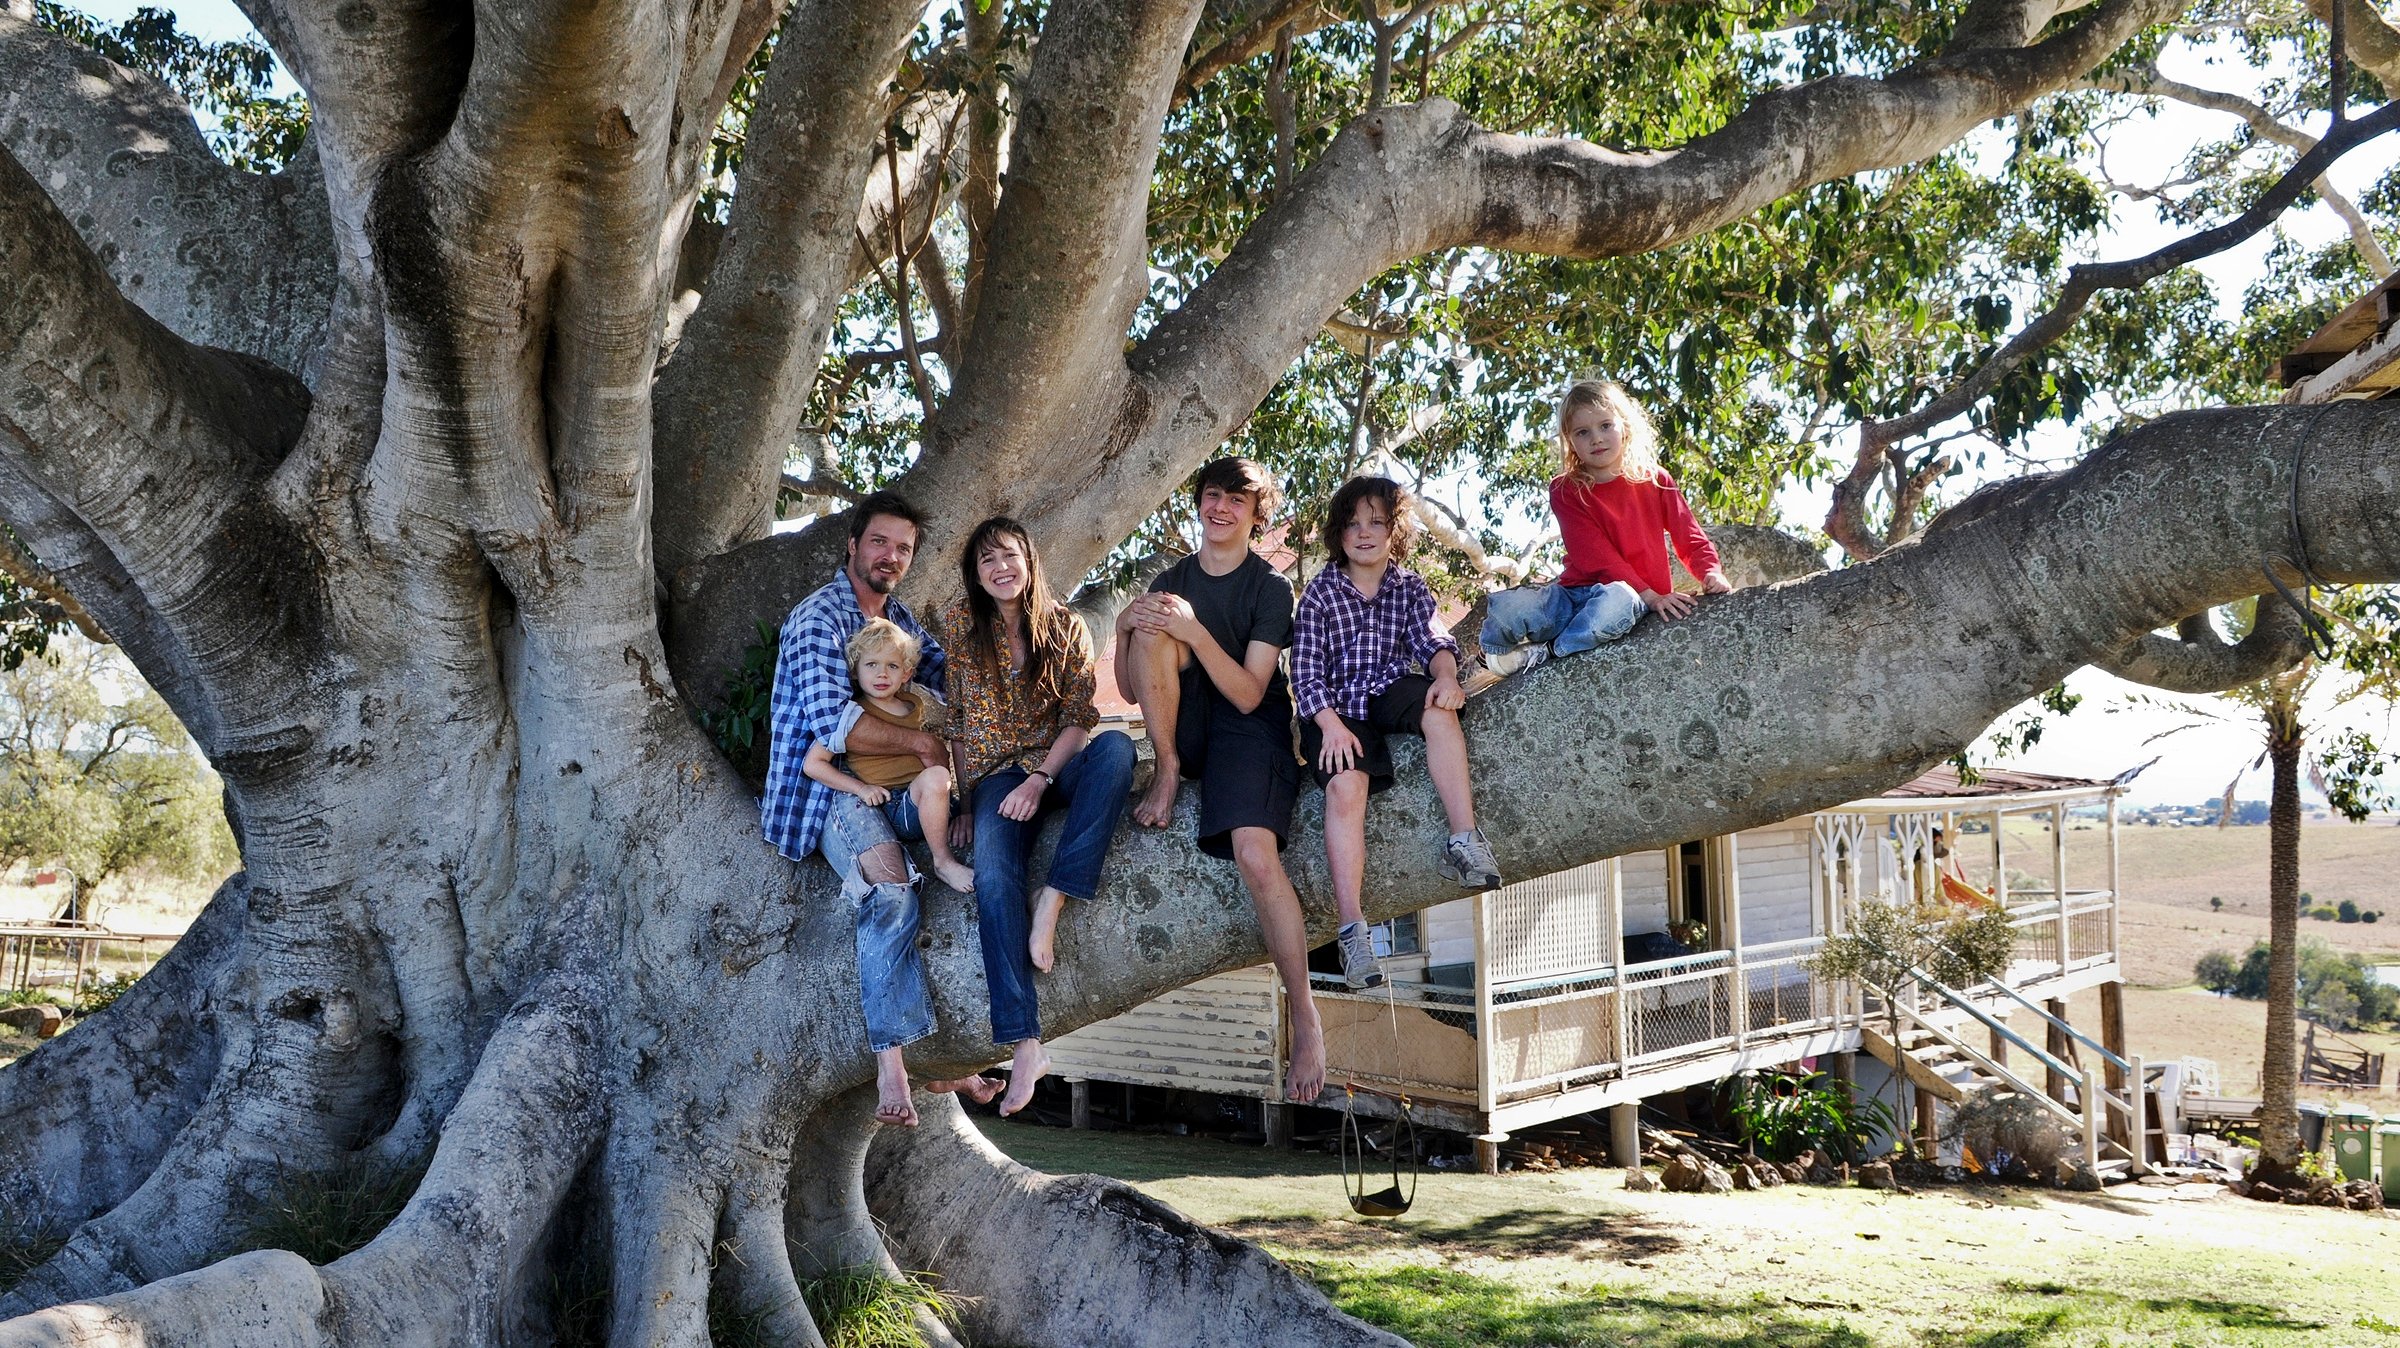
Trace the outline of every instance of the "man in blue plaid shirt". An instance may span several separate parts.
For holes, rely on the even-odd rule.
[[[887,618],[921,642],[916,681],[938,694],[944,691],[945,653],[892,592],[909,571],[921,529],[921,515],[897,493],[877,492],[860,502],[852,513],[845,566],[835,578],[796,606],[782,627],[771,705],[769,769],[761,807],[763,833],[782,855],[797,862],[818,851],[844,882],[844,895],[855,904],[861,1000],[871,1047],[878,1057],[879,1121],[908,1126],[917,1122],[900,1048],[933,1032],[933,1011],[916,945],[919,921],[918,877],[882,809],[805,777],[801,766],[810,747],[820,741],[835,753],[914,754],[930,766],[948,766],[948,749],[940,736],[867,716],[854,696],[845,647],[870,618]],[[981,1100],[998,1089],[998,1082],[975,1077],[927,1084],[933,1090],[963,1090]]]

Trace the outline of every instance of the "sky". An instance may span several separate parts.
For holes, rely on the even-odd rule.
[[[2133,804],[2194,803],[2219,797],[2238,772],[2244,799],[2267,795],[2265,769],[2248,769],[2262,747],[2256,720],[2215,699],[2185,700],[2210,714],[2196,715],[2155,705],[2157,694],[2089,668],[2069,678],[2068,687],[2085,698],[2073,716],[2053,720],[2038,746],[2009,760],[2010,766],[2071,776],[2110,777],[2157,756],[2160,761],[2137,778],[2126,799]],[[2157,181],[2200,138],[2222,136],[2233,123],[2231,117],[2171,106],[2141,133],[2121,132],[2111,145],[2108,167],[2121,182]],[[2171,242],[2180,233],[2142,203],[2120,202],[2095,255],[2102,260],[2139,256]],[[2212,281],[2229,318],[2237,313],[2242,294],[2258,272],[2272,236],[2266,234],[2197,265]],[[197,0],[172,6],[185,30],[212,41],[255,32],[230,0]],[[2386,140],[2350,154],[2329,176],[2354,197],[2394,162]],[[2206,53],[2172,49],[2161,62],[2164,74],[2206,87],[2234,88],[2241,75],[2209,69]],[[1785,520],[1815,526],[1827,513],[1829,486],[1792,486],[1778,498]],[[2388,712],[2363,704],[2346,709],[2318,708],[2322,731],[2347,726],[2366,728],[2388,743],[2393,726]],[[2343,227],[2328,209],[2317,206],[2286,217],[2285,230],[2304,241],[2319,242],[2340,236]],[[103,19],[123,19],[137,6],[127,0],[96,0],[81,7]],[[2072,451],[2072,433],[2062,433],[2036,449],[2061,456]]]

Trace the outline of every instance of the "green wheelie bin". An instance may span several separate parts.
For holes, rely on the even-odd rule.
[[[2327,1131],[2327,1145],[2332,1154],[2335,1168],[2343,1180],[2361,1180],[2374,1178],[2373,1155],[2374,1135],[2378,1121],[2372,1111],[2348,1105],[2332,1114]]]

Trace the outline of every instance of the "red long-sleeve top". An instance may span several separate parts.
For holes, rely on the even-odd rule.
[[[1720,557],[1670,476],[1663,469],[1647,484],[1621,476],[1589,485],[1563,474],[1550,481],[1550,499],[1565,544],[1566,566],[1559,583],[1572,587],[1624,581],[1639,591],[1664,594],[1673,590],[1667,543],[1669,535],[1686,568],[1697,578],[1720,566]]]

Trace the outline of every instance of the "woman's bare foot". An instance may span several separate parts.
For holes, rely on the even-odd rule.
[[[1004,1118],[1022,1110],[1031,1100],[1036,1085],[1049,1070],[1050,1060],[1038,1039],[1027,1039],[1016,1044],[1011,1066],[1011,1077],[998,1111]]]
[[[1304,1027],[1295,1023],[1285,1093],[1288,1100],[1301,1103],[1314,1102],[1324,1091],[1326,1051],[1321,1029],[1312,1024]]]
[[[1132,811],[1135,822],[1143,827],[1164,828],[1172,819],[1179,783],[1179,764],[1162,758],[1156,763],[1152,783]]]
[[[877,1122],[893,1126],[915,1127],[920,1122],[911,1097],[911,1089],[900,1048],[893,1048],[876,1053],[878,1072],[878,1106],[874,1116]]]
[[[987,1103],[1003,1090],[1005,1083],[997,1079],[983,1076],[979,1074],[960,1078],[935,1080],[925,1083],[923,1089],[929,1093],[955,1093],[979,1103]]]
[[[972,868],[950,858],[934,858],[933,869],[942,882],[955,891],[962,893],[971,893],[974,888],[974,873]]]
[[[1038,971],[1046,973],[1053,969],[1056,926],[1066,902],[1066,895],[1053,888],[1045,886],[1036,894],[1033,906],[1029,939],[1029,951],[1031,962]]]

